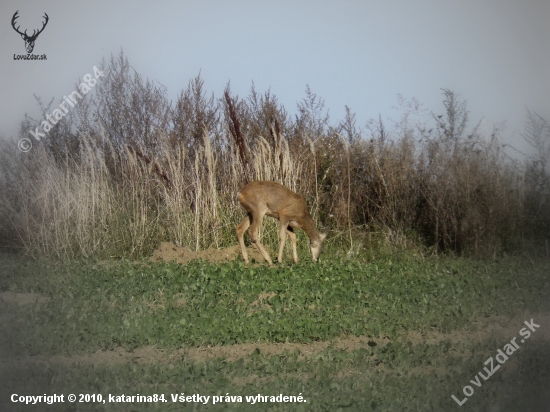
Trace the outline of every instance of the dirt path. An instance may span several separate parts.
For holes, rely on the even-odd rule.
[[[150,346],[142,347],[130,352],[120,348],[108,351],[100,351],[91,354],[67,356],[30,356],[15,358],[1,356],[0,366],[10,364],[58,363],[65,364],[122,364],[130,362],[143,364],[158,363],[172,363],[184,359],[202,362],[209,359],[222,358],[233,361],[245,358],[258,351],[265,356],[291,354],[297,351],[299,359],[310,358],[330,347],[336,350],[351,351],[390,343],[388,337],[365,337],[347,336],[328,341],[307,344],[293,343],[251,343],[220,346],[165,350]],[[541,326],[531,336],[530,341],[550,341],[550,313],[525,313],[511,319],[501,316],[496,316],[474,320],[471,324],[473,330],[456,330],[446,334],[438,332],[408,332],[400,341],[409,342],[415,345],[435,344],[448,340],[454,344],[485,341],[493,338],[503,346],[514,337],[520,339],[519,331],[526,326],[523,321],[532,321]],[[22,294],[6,292],[0,294],[0,301],[21,306],[32,303],[45,301],[45,297],[35,294]]]

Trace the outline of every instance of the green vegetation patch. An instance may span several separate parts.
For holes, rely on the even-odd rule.
[[[205,345],[225,345],[249,342],[303,342],[325,341],[340,336],[388,336],[391,340],[409,331],[439,331],[444,333],[454,329],[469,326],[474,319],[492,315],[506,315],[549,310],[550,280],[550,263],[546,260],[536,261],[506,259],[496,262],[484,262],[462,259],[418,259],[405,257],[400,259],[365,263],[354,261],[325,261],[317,265],[309,263],[271,268],[266,266],[246,267],[238,262],[216,265],[197,260],[187,265],[121,261],[98,265],[85,262],[53,265],[9,262],[4,266],[0,287],[2,291],[36,293],[48,300],[16,308],[5,303],[5,312],[21,320],[10,327],[11,352],[36,354],[67,353],[122,347],[128,350],[147,345],[155,345],[160,348],[175,348]]]
[[[172,363],[108,365],[63,365],[55,364],[21,367],[8,371],[10,378],[0,390],[0,396],[6,400],[11,393],[48,393],[101,394],[107,400],[109,395],[164,395],[167,402],[147,403],[76,403],[74,411],[113,410],[119,411],[180,410],[298,411],[438,411],[459,409],[451,395],[463,398],[461,390],[480,369],[485,357],[479,354],[495,348],[488,342],[454,345],[447,341],[436,345],[409,345],[391,344],[348,352],[328,348],[313,359],[299,360],[297,354],[266,356],[257,351],[245,361],[230,362],[220,359],[197,363],[184,360]],[[550,380],[550,362],[547,355],[550,345],[546,342],[526,345],[516,356],[514,365],[506,364],[479,387],[460,410],[483,411],[493,407],[500,411],[540,410],[547,405]],[[172,396],[181,394],[211,396],[242,396],[242,402],[222,401],[213,406],[212,399],[206,404],[172,401]],[[308,401],[300,404],[262,403],[251,404],[246,402],[246,396],[258,396],[301,395]],[[42,404],[40,410],[66,410],[55,404],[50,408]],[[22,405],[10,404],[10,410],[28,410]],[[469,357],[459,356],[466,352],[474,353]]]

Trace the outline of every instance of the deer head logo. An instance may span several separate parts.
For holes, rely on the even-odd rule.
[[[19,31],[19,26],[15,27],[16,21],[18,17],[18,11],[16,11],[12,18],[11,24],[15,31],[20,34],[25,42],[25,46],[28,53],[32,53],[34,46],[36,40],[39,34],[43,31],[47,24],[49,19],[48,15],[44,12],[45,23],[44,21],[42,27],[39,31],[34,30],[31,36],[27,35],[27,30],[24,32]]]

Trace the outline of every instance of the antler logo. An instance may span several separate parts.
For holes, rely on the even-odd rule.
[[[19,26],[15,27],[16,21],[18,17],[18,11],[16,11],[12,18],[11,24],[15,31],[20,34],[25,42],[25,46],[28,54],[33,52],[34,46],[36,40],[39,34],[43,31],[47,24],[49,19],[48,14],[44,13],[45,22],[44,22],[42,27],[39,31],[34,30],[32,35],[30,36],[27,35],[27,30],[24,32],[19,31]]]

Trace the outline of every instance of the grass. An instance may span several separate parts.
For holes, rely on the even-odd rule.
[[[156,404],[75,404],[75,409],[54,409],[50,410],[195,410],[196,404],[171,403],[170,394],[243,395],[243,403],[211,403],[200,410],[452,410],[459,407],[450,397],[452,393],[462,400],[462,388],[482,369],[483,363],[515,335],[470,340],[451,340],[451,332],[475,330],[474,320],[508,319],[514,316],[550,312],[550,261],[510,258],[490,262],[466,259],[398,257],[367,263],[355,259],[293,265],[244,267],[240,262],[216,265],[198,260],[185,265],[125,261],[60,263],[24,261],[3,255],[0,270],[0,292],[37,293],[50,300],[21,307],[0,301],[2,338],[0,349],[5,356],[36,360],[30,363],[5,363],[4,376],[9,376],[0,392],[3,403],[10,393],[32,394],[53,393],[151,394],[163,392],[169,402]],[[497,404],[501,410],[541,410],[550,379],[549,342],[527,342],[515,358],[475,391],[461,410],[484,410]],[[238,360],[221,357],[197,360],[188,355],[175,360],[167,354],[200,346],[291,342],[309,344],[328,341],[332,343],[307,357],[298,350],[272,354],[258,350]],[[77,356],[120,347],[128,351],[151,345],[164,350],[167,356],[155,363],[89,364],[78,365],[47,360],[54,355]],[[244,396],[262,394],[303,395],[308,403],[247,405]],[[353,336],[371,336],[370,344],[345,350],[336,347],[334,338]],[[410,342],[408,335],[414,333],[440,333],[441,341]]]
[[[265,357],[261,353],[250,356],[246,361],[227,362],[220,358],[199,364],[183,360],[175,364],[145,364],[65,366],[61,365],[22,367],[11,373],[7,393],[76,393],[125,395],[136,394],[148,395],[164,393],[168,403],[151,403],[109,404],[105,405],[79,404],[77,410],[196,410],[197,405],[190,403],[184,404],[171,402],[171,394],[231,395],[244,397],[242,403],[223,402],[215,406],[210,402],[208,410],[306,410],[352,410],[361,411],[384,410],[453,410],[458,407],[451,397],[452,393],[462,400],[461,390],[480,369],[483,360],[478,357],[462,358],[447,343],[419,348],[411,346],[395,346],[372,351],[360,350],[350,352],[327,350],[319,354],[317,359],[298,361],[294,355]],[[522,410],[543,411],[535,406],[547,395],[549,363],[547,355],[550,345],[531,346],[518,356],[519,366],[513,373],[495,374],[471,397],[461,410],[485,410],[492,405],[501,405],[500,411],[517,411]],[[245,395],[278,395],[279,393],[296,396],[301,393],[308,402],[300,405],[279,404],[247,405]],[[428,369],[408,375],[404,372],[418,365],[426,365],[428,360],[439,367],[432,372]],[[475,353],[485,350],[487,345],[467,345]],[[376,363],[385,363],[390,372],[376,368]],[[353,372],[346,375],[341,372],[348,370]],[[457,351],[466,349],[458,346]]]

